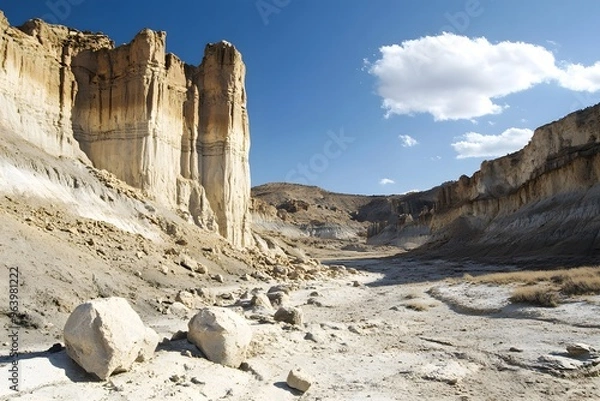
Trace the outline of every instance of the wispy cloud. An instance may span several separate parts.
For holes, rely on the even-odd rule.
[[[395,181],[391,179],[388,178],[384,178],[379,181],[379,184],[383,186],[388,185],[395,184]]]
[[[429,36],[379,48],[381,57],[372,63],[367,62],[369,67],[368,71],[378,79],[377,90],[383,100],[382,105],[388,117],[394,114],[403,115],[418,113],[430,113],[436,121],[465,119],[469,120],[486,115],[499,114],[508,106],[497,101],[510,94],[520,92],[544,82],[552,82],[570,90],[593,92],[600,90],[600,61],[591,66],[556,61],[553,52],[542,46],[528,43],[505,41],[491,44],[485,37],[471,38],[450,33],[444,33],[437,36]]]
[[[476,157],[499,157],[518,150],[524,147],[529,141],[533,135],[533,131],[529,129],[517,128],[510,128],[497,135],[486,135],[473,132],[469,132],[458,138],[456,142],[450,144],[458,154],[457,159]]]
[[[399,138],[403,147],[412,147],[417,145],[418,143],[418,141],[412,137],[408,135],[399,135],[398,139]]]

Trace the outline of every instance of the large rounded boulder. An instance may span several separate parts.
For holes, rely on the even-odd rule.
[[[113,374],[129,370],[135,361],[141,362],[150,358],[155,351],[159,338],[155,331],[145,326],[139,316],[124,298],[112,297],[114,298],[98,299],[87,302],[78,306],[69,317],[64,328],[64,337],[67,354],[79,365],[88,372],[104,380]]]

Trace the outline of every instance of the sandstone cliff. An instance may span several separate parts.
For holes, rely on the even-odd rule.
[[[56,156],[77,157],[111,173],[131,185],[141,189],[162,203],[190,214],[195,223],[210,230],[217,230],[236,247],[251,245],[249,204],[250,182],[248,161],[249,134],[244,83],[245,69],[240,53],[228,42],[207,45],[201,66],[184,65],[175,55],[165,53],[166,33],[142,30],[130,44],[116,47],[108,37],[33,20],[18,28],[11,27],[0,12],[0,125]]]
[[[600,104],[571,114],[562,119],[538,128],[529,144],[523,149],[510,155],[482,163],[480,170],[471,177],[462,176],[458,181],[441,186],[431,224],[434,244],[461,245],[454,252],[495,256],[535,254],[543,253],[570,256],[593,255],[600,252],[600,136]]]

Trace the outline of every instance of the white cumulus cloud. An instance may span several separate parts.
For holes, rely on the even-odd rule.
[[[595,92],[600,90],[600,61],[591,66],[587,67],[577,64],[568,65],[565,69],[560,71],[558,75],[558,79],[561,86],[574,91],[578,91]]]
[[[399,138],[403,147],[412,147],[417,145],[418,143],[418,141],[412,137],[408,135],[399,135]]]
[[[600,89],[600,62],[588,67],[577,64],[562,63],[559,68],[553,53],[544,47],[530,43],[505,41],[491,44],[485,37],[471,38],[450,33],[444,33],[437,36],[429,36],[379,48],[381,57],[369,65],[368,72],[377,78],[377,92],[383,100],[382,105],[388,117],[394,114],[430,113],[436,121],[447,120],[469,119],[501,113],[506,106],[498,100],[508,95],[525,90],[544,82],[555,82],[559,85],[570,90],[594,92]]]
[[[469,132],[458,138],[457,142],[450,144],[458,154],[456,158],[460,159],[474,157],[499,157],[518,150],[524,147],[529,141],[533,134],[532,130],[524,128],[510,128],[497,135],[486,135],[474,132]]]
[[[395,184],[395,181],[391,179],[387,178],[384,178],[379,181],[379,184],[384,186],[386,185]]]

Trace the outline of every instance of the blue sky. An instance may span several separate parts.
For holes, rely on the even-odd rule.
[[[0,6],[14,26],[36,16],[83,30],[103,31],[119,44],[128,42],[144,27],[167,31],[167,49],[191,64],[199,64],[206,43],[226,39],[241,51],[248,70],[246,78],[251,129],[251,168],[253,185],[276,181],[289,181],[320,186],[332,191],[363,194],[402,193],[417,189],[423,190],[477,170],[482,161],[517,150],[527,142],[536,127],[559,118],[573,110],[600,102],[600,53],[598,49],[600,1],[508,0],[402,0],[221,0],[207,1],[40,0],[0,1]]]

